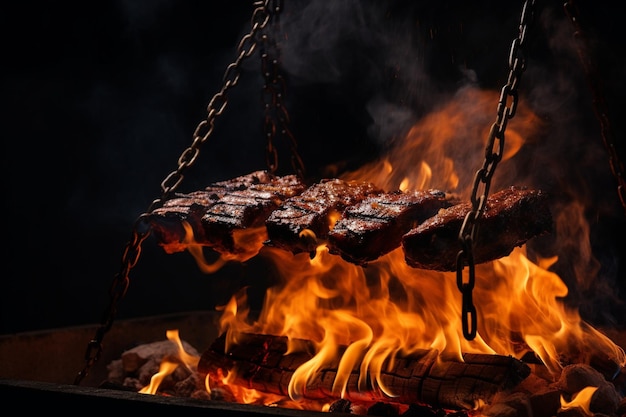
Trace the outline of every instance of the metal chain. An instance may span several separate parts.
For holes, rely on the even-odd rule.
[[[228,103],[227,94],[230,89],[237,85],[241,72],[241,62],[253,54],[257,46],[257,34],[266,27],[270,16],[268,7],[271,0],[255,1],[250,32],[244,35],[238,45],[236,60],[228,66],[223,77],[223,85],[219,92],[214,95],[207,107],[207,118],[199,123],[194,132],[192,144],[179,156],[177,169],[168,175],[161,184],[162,194],[160,198],[153,201],[147,211],[138,218],[133,227],[131,237],[123,253],[120,271],[114,277],[109,293],[110,297],[109,304],[104,313],[102,321],[93,338],[88,343],[85,355],[85,363],[83,369],[79,371],[73,383],[78,386],[88,374],[93,365],[99,360],[103,349],[102,345],[105,334],[109,331],[116,317],[118,303],[126,294],[129,284],[129,275],[131,270],[138,262],[141,252],[141,245],[151,232],[143,220],[146,215],[162,205],[177,188],[183,180],[185,171],[194,164],[198,157],[201,145],[213,134],[215,119],[223,113]]]
[[[280,70],[280,51],[275,40],[280,33],[280,23],[279,19],[283,4],[283,0],[275,0],[269,10],[274,10],[272,25],[267,27],[260,40],[262,73],[264,78],[263,95],[263,101],[265,113],[264,122],[264,133],[267,139],[266,152],[266,159],[270,172],[275,173],[278,168],[278,154],[274,142],[277,133],[288,141],[291,152],[291,162],[293,170],[299,178],[304,179],[306,174],[303,161],[297,149],[297,143],[293,134],[289,128],[290,118],[284,101],[286,90],[286,81]],[[271,36],[266,32],[270,29],[274,29]]]
[[[615,178],[618,184],[617,188],[618,196],[626,215],[626,179],[624,167],[618,155],[615,145],[613,133],[609,122],[608,109],[601,86],[601,78],[597,71],[597,67],[593,65],[585,40],[584,31],[581,24],[579,11],[574,0],[570,0],[564,3],[564,8],[571,21],[574,28],[574,32],[573,36],[576,42],[577,51],[588,81],[593,97],[594,110],[600,125],[602,138],[605,148],[609,155],[609,163],[612,174]]]
[[[492,178],[503,154],[505,138],[505,132],[508,120],[514,117],[518,102],[518,94],[517,90],[526,65],[523,49],[526,44],[529,26],[534,18],[534,0],[526,0],[522,10],[518,36],[513,40],[508,58],[509,72],[508,79],[501,92],[497,108],[497,117],[490,130],[485,151],[485,159],[483,165],[475,174],[471,197],[472,209],[467,213],[459,233],[459,240],[461,248],[456,257],[457,286],[462,295],[462,326],[464,337],[468,340],[472,340],[476,337],[477,327],[477,313],[472,298],[473,289],[475,285],[475,269],[473,251],[473,247],[477,234],[480,220],[485,208]],[[468,267],[468,278],[465,282],[463,271],[466,263]],[[478,191],[482,185],[482,192]]]
[[[193,135],[193,141],[190,147],[186,149],[178,159],[178,168],[167,176],[161,185],[164,199],[178,187],[184,176],[184,171],[194,164],[199,154],[200,147],[211,135],[214,129],[215,119],[223,113],[228,103],[227,92],[237,85],[240,77],[242,61],[252,55],[258,46],[258,35],[267,25],[270,19],[270,9],[269,4],[272,0],[259,0],[254,3],[255,8],[252,16],[250,32],[243,36],[237,48],[238,54],[235,61],[228,66],[223,77],[223,85],[220,91],[214,95],[207,107],[207,118],[199,123]]]
[[[114,321],[117,314],[117,304],[126,294],[129,284],[129,274],[131,269],[135,266],[139,259],[141,252],[141,244],[149,235],[149,229],[139,227],[139,218],[135,224],[132,230],[131,238],[123,252],[120,271],[116,274],[112,282],[109,292],[110,299],[109,304],[103,315],[101,323],[97,329],[94,337],[88,343],[84,357],[85,361],[84,367],[78,373],[75,378],[74,384],[79,385],[88,374],[93,365],[99,360],[103,349],[102,343],[105,335],[110,329]]]

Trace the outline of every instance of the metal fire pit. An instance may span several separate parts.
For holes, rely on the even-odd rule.
[[[194,311],[184,313],[116,321],[104,339],[102,356],[79,386],[73,384],[76,375],[84,367],[84,356],[88,341],[93,338],[98,325],[65,328],[0,336],[0,396],[5,407],[15,405],[20,412],[58,409],[73,415],[92,413],[98,407],[113,407],[131,413],[172,412],[186,416],[203,415],[236,416],[275,415],[279,416],[318,417],[327,413],[276,408],[186,398],[149,395],[134,392],[99,387],[108,377],[107,365],[113,360],[118,359],[122,352],[138,345],[157,341],[166,340],[165,330],[178,329],[181,337],[200,351],[207,347],[218,335],[216,321],[219,317],[216,312]]]

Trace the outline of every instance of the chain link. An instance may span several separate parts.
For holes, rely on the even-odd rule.
[[[270,19],[270,6],[271,0],[255,1],[250,32],[243,36],[237,48],[237,56],[234,62],[228,66],[223,77],[223,84],[221,90],[213,96],[207,107],[207,118],[199,123],[194,132],[192,144],[181,155],[178,160],[178,167],[165,178],[161,184],[163,194],[162,201],[166,200],[171,193],[175,191],[183,179],[185,171],[194,164],[199,154],[200,146],[207,141],[214,131],[216,117],[221,116],[228,104],[228,91],[237,85],[241,74],[241,63],[255,52],[258,44],[258,36],[266,27]]]
[[[280,15],[283,5],[283,0],[275,0],[269,10],[274,10],[272,25],[265,28],[266,33],[261,35],[259,44],[261,49],[260,53],[261,59],[262,72],[264,79],[263,93],[262,97],[265,111],[264,122],[264,132],[267,141],[266,148],[266,161],[270,172],[275,173],[278,168],[278,153],[273,141],[278,134],[288,141],[291,153],[291,164],[295,173],[299,178],[304,179],[306,174],[303,161],[298,152],[296,139],[289,128],[290,118],[285,104],[286,90],[286,81],[280,70],[280,51],[275,41],[280,33]],[[270,34],[267,33],[270,29],[274,32]]]
[[[569,17],[574,28],[574,38],[576,42],[577,51],[588,81],[593,97],[594,110],[600,125],[601,135],[605,148],[609,155],[609,163],[612,175],[614,176],[618,184],[617,188],[618,196],[626,215],[626,179],[624,167],[618,155],[615,145],[613,133],[610,124],[608,114],[609,113],[607,104],[605,100],[601,85],[601,78],[598,73],[596,66],[593,64],[586,44],[585,33],[582,27],[579,10],[574,0],[568,0],[564,5],[565,12]]]
[[[78,373],[75,378],[74,384],[79,385],[91,368],[100,358],[102,351],[102,343],[105,335],[110,329],[114,321],[117,314],[117,307],[118,303],[125,295],[128,289],[129,283],[129,274],[131,269],[135,266],[139,259],[141,252],[141,244],[149,235],[149,229],[140,226],[141,217],[136,222],[132,232],[131,237],[122,255],[121,268],[114,278],[109,291],[109,304],[103,315],[103,319],[94,336],[88,343],[84,358],[85,362],[84,367]]]
[[[152,202],[147,211],[138,218],[133,227],[131,237],[123,252],[120,271],[114,277],[109,293],[109,304],[104,313],[101,324],[96,330],[94,337],[88,343],[84,358],[85,362],[83,369],[79,371],[75,378],[74,384],[79,385],[99,359],[103,349],[102,345],[105,334],[109,331],[116,317],[118,302],[125,296],[130,282],[129,277],[131,269],[135,267],[140,257],[142,243],[150,235],[150,230],[144,220],[145,216],[164,203],[178,187],[184,178],[184,172],[195,163],[198,157],[201,145],[213,134],[215,119],[223,113],[228,103],[227,94],[230,89],[237,85],[241,72],[241,62],[253,54],[257,46],[257,34],[266,27],[270,16],[268,7],[271,0],[255,1],[250,32],[243,36],[237,48],[237,58],[226,69],[223,78],[223,85],[219,92],[214,95],[207,107],[207,118],[199,123],[193,134],[192,144],[184,150],[178,159],[178,167],[165,178],[161,184],[162,196]]]
[[[475,174],[470,200],[473,208],[467,213],[459,233],[459,240],[461,248],[457,255],[456,262],[456,268],[457,286],[462,295],[462,326],[464,337],[468,340],[472,340],[476,337],[477,327],[477,312],[473,303],[472,294],[475,283],[475,268],[473,252],[473,247],[478,231],[480,219],[484,211],[491,185],[491,181],[497,166],[503,155],[506,128],[509,119],[513,118],[516,112],[518,101],[518,89],[522,75],[526,66],[525,57],[523,51],[527,41],[528,29],[534,18],[534,0],[526,0],[522,10],[518,35],[513,41],[510,50],[508,62],[509,72],[506,84],[502,88],[497,108],[497,117],[490,130],[485,151],[485,159],[483,165]],[[467,282],[463,273],[466,263],[468,267]]]

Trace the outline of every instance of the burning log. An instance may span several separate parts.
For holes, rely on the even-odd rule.
[[[490,196],[487,201],[485,210],[480,220],[473,256],[476,264],[494,260],[509,255],[514,248],[525,243],[531,238],[550,231],[552,227],[552,219],[546,194],[541,191],[512,186]],[[456,256],[459,250],[458,235],[465,217],[472,207],[469,202],[443,209],[403,236],[402,243],[406,261],[409,266],[417,268],[450,271],[456,270]]]
[[[372,184],[365,182],[345,181],[338,179],[325,179],[310,187],[302,193],[288,199],[277,209],[271,213],[266,222],[266,226],[269,239],[265,243],[270,246],[277,247],[289,251],[295,254],[303,252],[313,253],[319,244],[326,239],[336,219],[345,208],[357,203],[366,197],[383,192]]]
[[[343,398],[350,400],[377,402],[381,401],[403,404],[428,404],[432,406],[453,409],[472,409],[481,401],[488,403],[496,393],[514,388],[530,374],[530,367],[513,357],[487,354],[463,354],[463,361],[443,357],[434,349],[424,350],[386,360],[380,375],[378,386],[374,386],[369,376],[360,380],[358,370],[353,370],[348,377]],[[297,368],[314,357],[312,342],[302,340],[296,341],[306,348],[295,352],[288,350],[288,339],[284,337],[254,334],[244,334],[239,343],[226,350],[226,335],[219,336],[202,355],[198,364],[198,372],[218,381],[224,373],[228,373],[230,383],[271,394],[287,396],[290,382]],[[323,367],[307,385],[302,396],[312,400],[336,400],[342,396],[333,386],[337,377],[341,355],[336,359]],[[392,397],[385,393],[393,393]]]
[[[346,208],[342,215],[328,235],[328,246],[330,254],[337,254],[346,260],[358,265],[364,265],[399,247],[401,243],[402,235],[436,213],[439,209],[451,206],[453,200],[442,191],[436,190],[427,190],[410,193],[397,192],[383,193],[369,197],[357,204]]]

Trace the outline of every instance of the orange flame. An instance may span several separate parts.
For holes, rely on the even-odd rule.
[[[158,391],[158,389],[165,378],[170,375],[182,364],[187,367],[190,371],[194,372],[197,368],[198,363],[200,358],[194,355],[191,355],[186,352],[180,339],[178,330],[167,330],[166,335],[167,339],[176,344],[178,348],[175,357],[167,357],[162,360],[160,364],[159,371],[151,377],[150,384],[139,391],[139,393],[150,394],[155,395]]]
[[[478,335],[472,342],[465,339],[461,330],[461,298],[454,273],[415,269],[407,266],[401,247],[362,268],[333,255],[323,245],[318,247],[314,258],[265,246],[259,253],[275,262],[281,283],[266,290],[263,307],[256,321],[249,320],[245,289],[234,295],[228,304],[222,307],[221,331],[227,333],[226,348],[237,342],[238,333],[262,333],[312,341],[315,346],[315,356],[296,370],[289,384],[289,396],[295,400],[300,399],[317,372],[337,357],[340,345],[349,347],[343,353],[332,389],[336,395],[343,396],[350,372],[359,368],[361,381],[368,379],[379,389],[392,398],[393,393],[380,382],[384,363],[392,365],[395,354],[409,354],[420,349],[433,349],[462,360],[461,352],[509,355],[520,358],[531,351],[556,375],[560,372],[562,357],[587,363],[595,353],[601,352],[622,366],[626,366],[626,354],[607,337],[583,321],[576,310],[568,309],[562,301],[569,291],[561,278],[549,269],[559,260],[556,256],[532,261],[528,258],[525,245],[514,250],[509,256],[475,266],[476,283],[473,297],[479,319]],[[387,190],[414,190],[435,188],[457,193],[469,199],[475,170],[483,164],[485,142],[491,125],[498,93],[467,88],[459,92],[453,100],[419,122],[381,159],[343,176],[347,180],[369,181]],[[498,189],[524,180],[513,164],[508,164],[541,127],[538,117],[520,102],[515,118],[508,123],[505,151],[491,189]],[[556,218],[558,225],[571,220],[572,216],[566,219]],[[289,344],[290,351],[299,350],[296,342]],[[259,236],[255,242],[265,238],[263,232],[255,231]],[[590,251],[583,261],[592,262]],[[583,269],[581,273],[593,273],[592,268]],[[572,204],[574,214],[581,212]]]
[[[159,387],[164,379],[175,371],[179,364],[165,359],[160,364],[159,371],[151,377],[151,380],[149,385],[141,389],[139,393],[147,394],[151,394],[153,395],[157,393]]]
[[[199,361],[199,357],[187,353],[184,348],[177,329],[172,330],[167,330],[166,335],[167,339],[176,344],[178,348],[177,355],[178,358],[188,369],[192,371],[196,369]]]
[[[595,414],[590,410],[590,406],[593,394],[595,393],[598,387],[589,386],[584,388],[580,391],[573,395],[572,400],[568,402],[561,396],[560,400],[561,408],[559,411],[562,411],[577,407],[581,408],[587,416],[592,416]]]
[[[256,256],[263,246],[263,242],[267,240],[266,229],[263,227],[251,228],[240,230],[234,230],[232,235],[236,251],[220,253],[218,258],[212,262],[208,261],[204,251],[205,245],[196,242],[191,225],[187,221],[182,221],[185,232],[185,236],[182,243],[170,243],[163,248],[168,253],[173,253],[182,250],[186,250],[193,256],[200,271],[207,274],[215,273],[229,262],[244,262]]]
[[[440,352],[454,354],[460,361],[462,352],[510,355],[520,358],[532,350],[556,375],[561,371],[560,355],[579,355],[579,346],[589,346],[589,352],[604,352],[622,364],[626,364],[624,352],[609,339],[583,322],[576,311],[568,311],[559,300],[567,294],[567,289],[557,275],[529,261],[525,254],[525,248],[517,248],[508,257],[476,266],[477,280],[474,297],[481,323],[478,337],[472,342],[465,340],[461,332],[461,305],[455,273],[419,270],[406,266],[400,248],[364,268],[343,261],[320,246],[313,260],[306,255],[292,255],[278,249],[272,250],[272,257],[282,269],[283,285],[268,289],[261,315],[255,323],[248,323],[248,310],[236,308],[246,304],[244,294],[233,297],[224,311],[222,325],[231,343],[235,343],[238,332],[282,335],[292,339],[308,339],[316,343],[316,355],[295,372],[289,386],[289,394],[293,400],[301,398],[308,383],[312,381],[318,371],[337,357],[340,345],[348,346],[341,359],[332,392],[342,397],[350,372],[359,367],[362,381],[368,376],[389,397],[395,396],[379,382],[383,364],[397,353],[408,354],[419,349],[436,349]],[[542,261],[546,267],[556,259]]]
[[[411,128],[405,137],[397,141],[384,157],[351,173],[343,175],[344,179],[370,181],[386,189],[416,190],[434,188],[451,191],[465,191],[468,198],[474,172],[483,164],[485,146],[495,114],[494,103],[497,103],[499,95],[495,92],[466,88],[459,91],[455,97],[439,109],[423,118]],[[501,161],[507,161],[514,157],[524,144],[524,137],[529,137],[542,127],[539,118],[520,103],[515,116],[508,124],[506,132],[506,144]],[[509,168],[499,168],[498,177],[504,176],[506,185],[515,172],[501,173]]]

